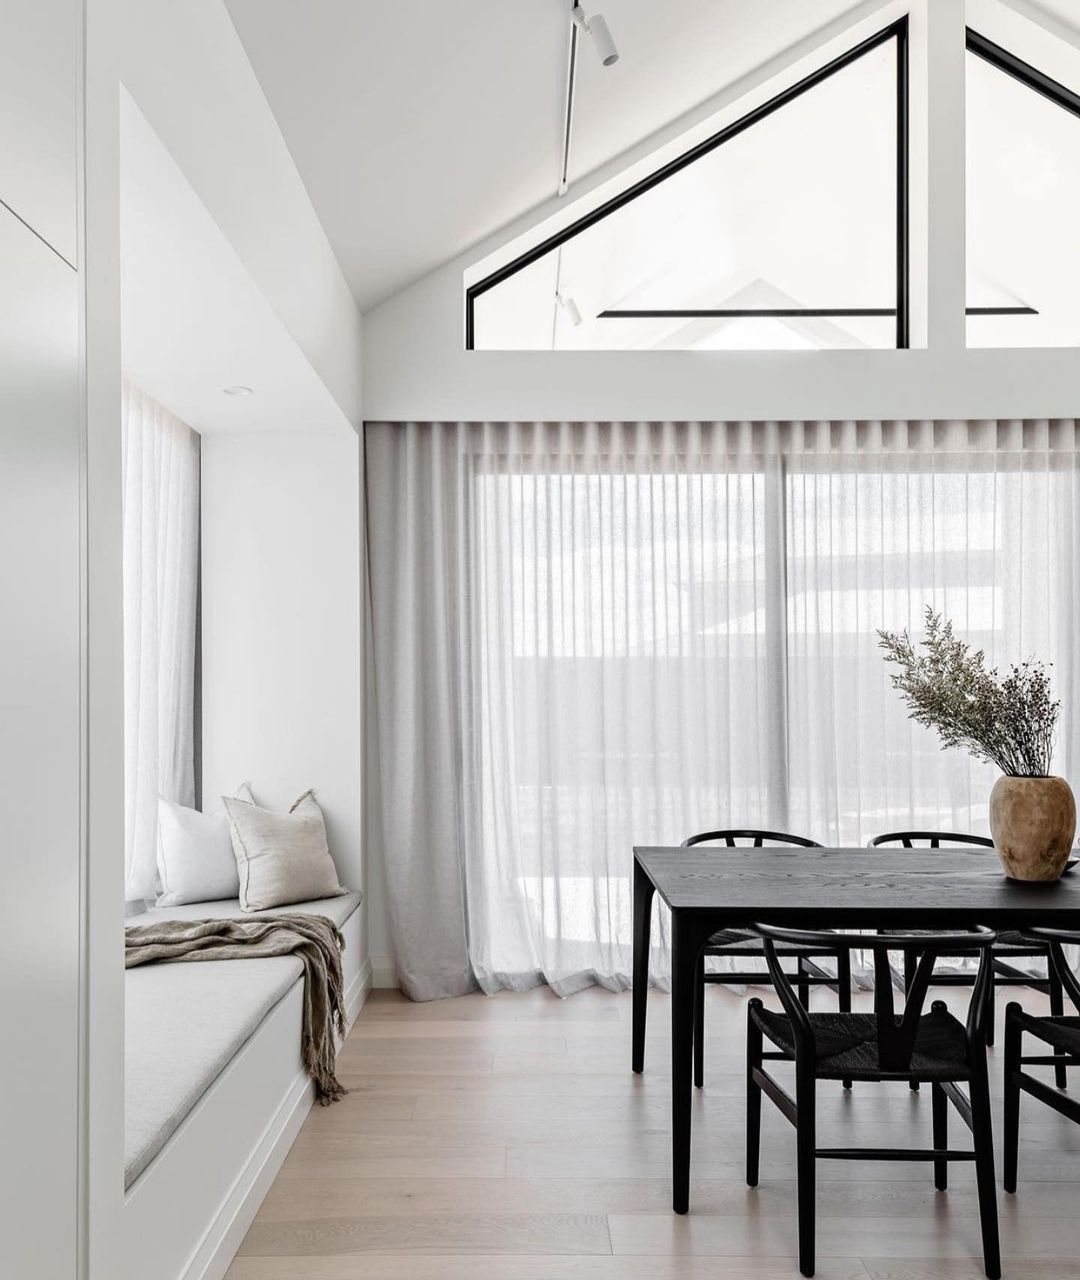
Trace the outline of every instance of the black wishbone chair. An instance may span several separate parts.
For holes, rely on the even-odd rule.
[[[994,986],[1025,986],[1048,994],[1052,1015],[1061,1016],[1064,1008],[1061,982],[1048,959],[1046,946],[1014,931],[1001,931],[992,950],[992,977]],[[993,849],[993,839],[970,834],[941,832],[912,831],[887,833],[870,840],[868,847],[892,845],[935,848],[968,845]],[[1028,958],[1042,958],[1047,960],[1047,977],[1043,979],[1015,967],[1014,961]],[[975,976],[969,973],[938,974],[934,982],[939,985],[971,985]],[[995,1038],[995,1004],[991,998],[987,1029],[987,1043],[993,1046]],[[909,985],[912,968],[911,958],[904,955],[904,985]],[[1061,1089],[1066,1085],[1065,1067],[1057,1067],[1056,1082]]]
[[[1080,1102],[1051,1089],[1045,1082],[1025,1072],[1024,1066],[1054,1065],[1059,1087],[1068,1068],[1080,1066],[1080,1016],[1053,1014],[1048,1017],[1029,1014],[1016,1001],[1007,1005],[1005,1022],[1004,1073],[1004,1186],[1007,1192],[1015,1192],[1017,1184],[1020,1096],[1023,1091],[1075,1122],[1080,1124]],[[1064,954],[1063,945],[1080,945],[1080,931],[1033,927],[1024,936],[1048,949],[1050,965],[1074,1006],[1080,1012],[1080,983]],[[1049,1046],[1053,1052],[1026,1056],[1022,1052],[1022,1039],[1025,1032]]]
[[[763,941],[766,958],[784,1012],[769,1011],[756,997],[748,1005],[746,1182],[752,1187],[758,1184],[762,1093],[766,1094],[796,1128],[800,1271],[812,1277],[815,1265],[815,1180],[817,1159],[910,1160],[933,1162],[936,1188],[946,1189],[948,1161],[975,1161],[986,1276],[999,1280],[1000,1261],[990,1099],[985,1038],[991,983],[990,949],[995,935],[987,929],[928,935],[907,933],[839,934],[777,928],[762,923],[752,928]],[[816,1143],[816,1082],[844,1078],[866,1081],[928,1081],[933,1089],[933,1149],[875,1148],[819,1148]],[[809,1013],[803,1006],[782,969],[777,950],[781,946],[820,947],[837,944],[873,952],[875,977],[874,1013]],[[922,1011],[937,957],[959,952],[978,954],[981,960],[964,1025],[941,1002],[935,1001],[926,1015]],[[911,949],[917,956],[915,973],[901,1015],[895,1012],[888,951]],[[947,1148],[947,1121],[950,1101],[973,1134],[973,1151]],[[795,1098],[765,1071],[764,1061],[779,1059],[795,1062]],[[763,1039],[776,1046],[776,1051],[763,1052]],[[967,1083],[967,1096],[958,1086]]]
[[[745,929],[735,928],[719,931],[710,938],[699,961],[695,992],[694,1027],[694,1084],[703,1087],[704,1061],[704,997],[706,984],[745,985],[761,982],[769,976],[759,971],[735,972],[706,972],[705,959],[709,956],[734,956],[763,959],[765,955],[762,943]],[[843,948],[828,946],[823,948],[783,947],[778,949],[778,955],[796,960],[795,978],[803,1005],[809,1009],[811,985],[829,985],[837,988],[840,1010],[851,1010],[850,953]],[[684,848],[706,844],[729,848],[739,847],[750,841],[754,848],[772,846],[821,847],[819,843],[803,836],[753,829],[726,829],[696,834],[681,842]],[[833,957],[837,963],[837,977],[830,977],[814,960]]]

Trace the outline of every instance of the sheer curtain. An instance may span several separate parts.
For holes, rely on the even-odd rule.
[[[635,844],[676,844],[693,831],[724,825],[784,828],[830,843],[860,844],[886,828],[921,826],[984,831],[993,770],[939,749],[935,737],[907,721],[877,648],[876,628],[919,627],[925,604],[941,608],[998,663],[1036,654],[1050,661],[1064,708],[1057,767],[1076,776],[1080,727],[1069,713],[1078,669],[1077,434],[1073,421],[1027,422],[368,424],[366,436],[370,601],[377,792],[370,797],[383,837],[396,957],[406,990],[418,998],[547,981],[562,994],[591,982],[627,986],[631,954],[630,849]],[[663,981],[668,960],[662,920],[653,973]]]
[[[126,899],[132,903],[154,896],[156,879],[157,806],[159,795],[189,806],[194,804],[194,690],[199,538],[199,436],[136,387],[124,383],[122,406],[123,472],[123,573],[125,697]]]

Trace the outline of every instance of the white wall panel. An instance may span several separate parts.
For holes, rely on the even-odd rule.
[[[0,210],[0,580],[0,858],[4,887],[0,899],[0,1019],[7,1051],[0,1058],[0,1269],[4,1275],[64,1279],[75,1275],[78,1125],[80,886],[80,430],[78,382],[78,275],[4,208]]]
[[[260,803],[284,809],[306,788],[313,787],[326,816],[330,846],[342,880],[349,888],[362,888],[360,769],[361,713],[359,440],[345,425],[336,433],[288,432],[217,434],[202,437],[203,798],[207,810],[247,779]]]
[[[0,199],[70,263],[76,264],[77,53],[79,46],[79,0],[0,0]]]

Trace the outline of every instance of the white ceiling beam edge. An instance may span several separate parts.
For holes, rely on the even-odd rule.
[[[1028,0],[994,0],[997,5],[1012,11],[1018,16],[1040,28],[1055,39],[1064,42],[1080,52],[1080,29]],[[977,4],[971,7],[977,12]]]
[[[962,352],[966,345],[966,113],[965,106],[966,36],[965,0],[922,0],[912,6],[913,46],[924,44],[925,76],[926,139],[924,147],[916,148],[912,160],[918,163],[918,152],[923,151],[926,167],[926,259],[912,255],[911,277],[927,280],[926,345],[939,352]]]
[[[1029,0],[968,0],[967,21],[969,26],[1050,76],[1075,89],[1080,89],[1080,29]],[[1080,5],[1076,13],[1080,21]]]
[[[831,21],[653,133],[582,178],[575,180],[561,198],[553,188],[553,196],[451,260],[461,266],[465,285],[474,283],[558,229],[565,227],[613,194],[765,101],[818,66],[902,16],[910,6],[902,0],[867,0]]]

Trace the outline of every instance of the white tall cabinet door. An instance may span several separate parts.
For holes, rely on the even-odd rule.
[[[0,207],[0,869],[0,1274],[25,1280],[68,1280],[76,1271],[78,1124],[80,785],[80,440],[77,273],[6,209]]]
[[[77,120],[78,60],[80,45],[80,5],[78,0],[0,0],[0,200],[70,263],[77,266]]]

